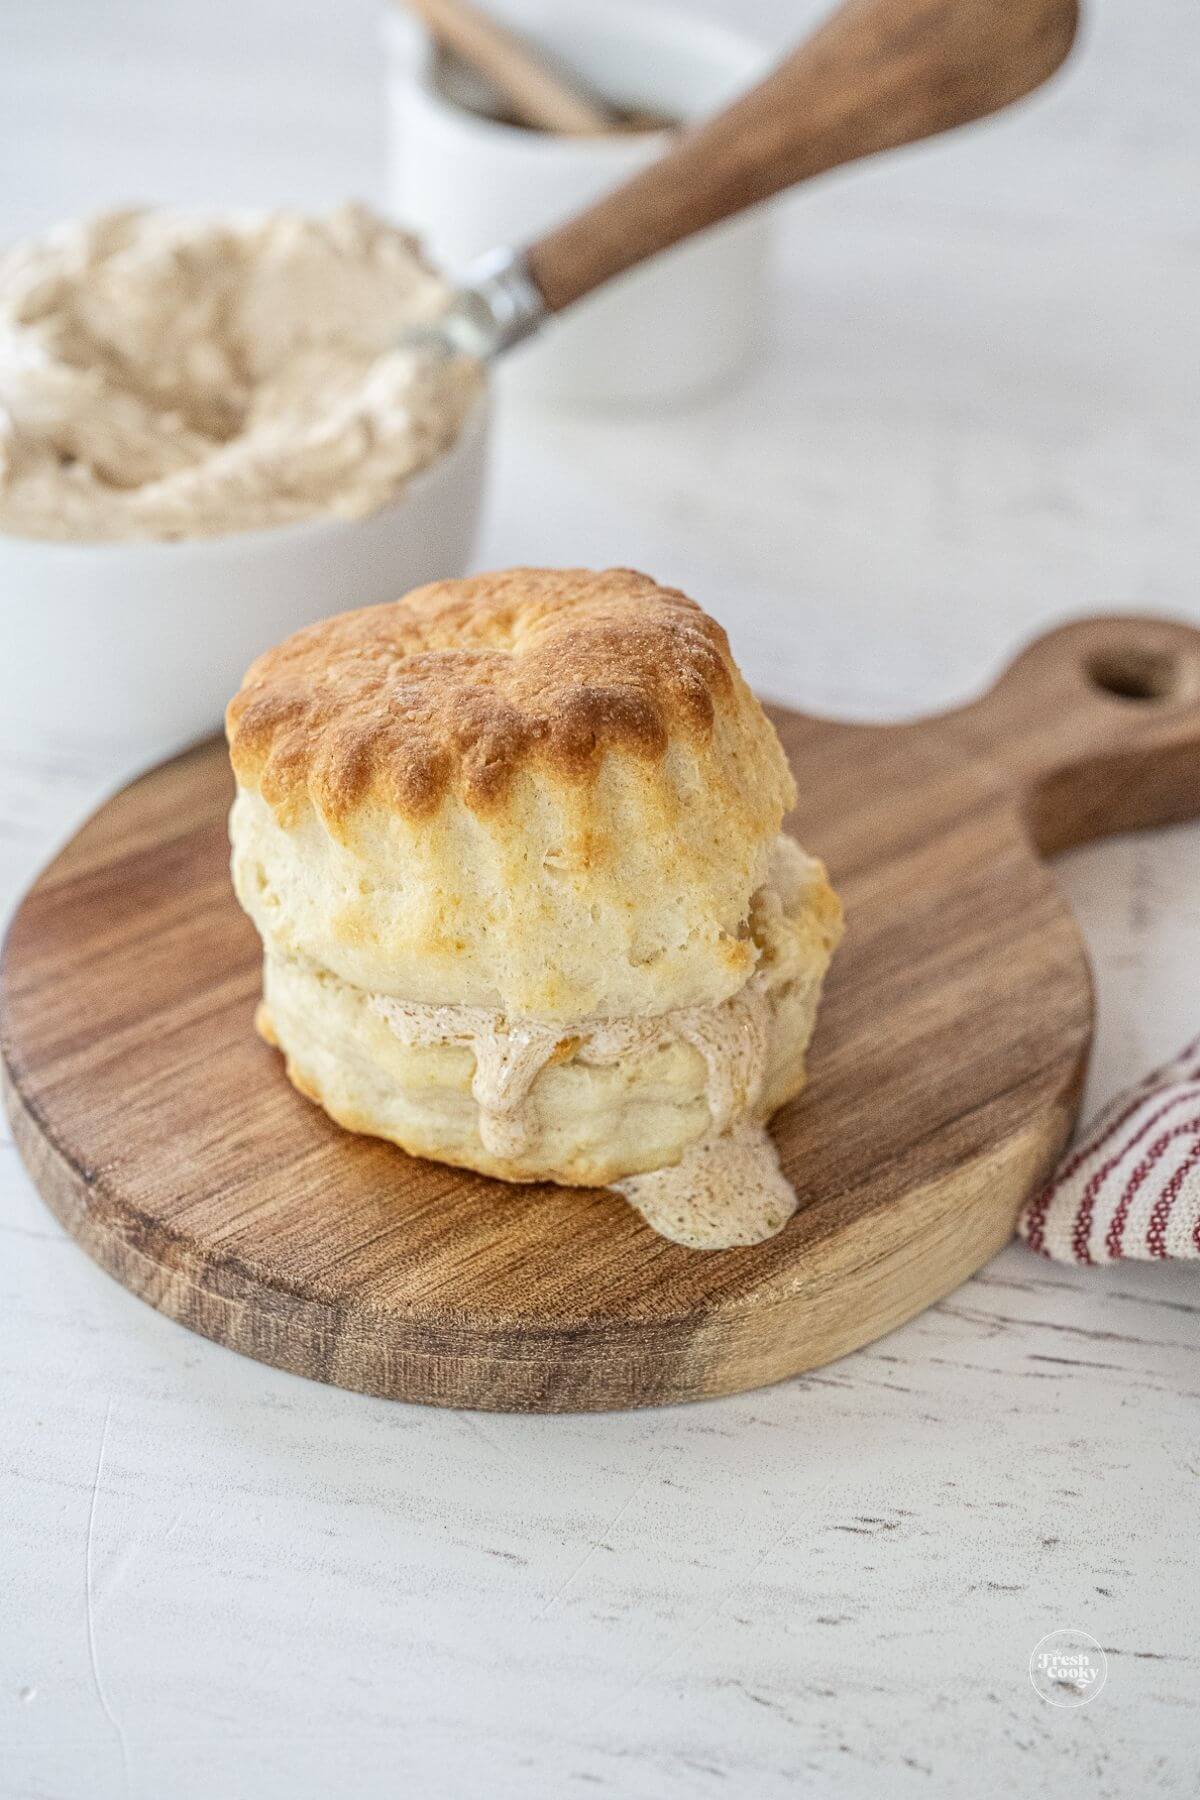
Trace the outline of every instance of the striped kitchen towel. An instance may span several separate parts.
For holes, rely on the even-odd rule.
[[[1200,1042],[1197,1038],[1179,1057],[1118,1097],[1098,1115],[1060,1165],[1046,1188],[1026,1204],[1018,1223],[1018,1233],[1034,1251],[1055,1260],[1094,1265],[1124,1258],[1155,1259],[1200,1258]]]

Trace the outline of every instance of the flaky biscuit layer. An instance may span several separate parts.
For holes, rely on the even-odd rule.
[[[714,1006],[621,1021],[583,1021],[543,1035],[547,1049],[518,1114],[521,1130],[506,1144],[479,1099],[479,1056],[468,1040],[480,1022],[478,1008],[430,1007],[447,1040],[429,1043],[389,1018],[394,1004],[268,944],[259,1030],[284,1052],[291,1081],[346,1128],[388,1139],[414,1154],[464,1166],[504,1179],[593,1185],[674,1163],[713,1127],[716,1083],[696,1025],[709,1015],[718,1043],[722,1019],[738,1027],[738,1010],[752,992],[764,1029],[761,1088],[727,1095],[735,1114],[764,1119],[799,1091],[825,970],[840,931],[840,916],[820,866],[785,841],[771,861],[781,887],[768,887],[756,898],[752,928],[759,955],[757,972],[743,992]],[[520,1041],[524,1025],[496,1016],[498,1036]]]
[[[723,630],[685,597],[630,571],[513,570],[420,589],[402,602],[327,619],[258,659],[228,712],[231,755],[241,790],[231,818],[235,884],[243,905],[282,954],[309,960],[355,986],[412,1000],[497,1006],[510,1015],[626,1014],[721,1000],[751,976],[757,957],[747,929],[750,898],[765,880],[768,850],[795,792],[777,736],[734,665]]]

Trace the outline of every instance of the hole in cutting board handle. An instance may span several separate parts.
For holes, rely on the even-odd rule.
[[[1095,652],[1085,663],[1086,674],[1093,687],[1114,698],[1141,703],[1161,701],[1171,698],[1178,691],[1180,674],[1178,658],[1172,653],[1130,643]]]

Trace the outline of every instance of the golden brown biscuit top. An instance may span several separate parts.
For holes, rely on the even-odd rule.
[[[370,797],[413,819],[428,816],[451,791],[478,813],[501,804],[524,767],[566,780],[586,778],[609,750],[621,749],[648,761],[660,760],[673,736],[703,743],[712,733],[716,708],[757,707],[737,673],[723,629],[686,596],[634,571],[516,569],[423,586],[396,603],[344,613],[302,630],[255,661],[227,711],[227,729],[234,768],[243,787],[256,787],[281,816],[308,795],[329,820],[342,818]]]

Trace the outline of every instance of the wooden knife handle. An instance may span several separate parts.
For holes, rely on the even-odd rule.
[[[535,52],[515,31],[468,0],[405,0],[410,10],[420,17],[437,42],[461,58],[497,90],[520,122],[534,129],[573,135],[600,134],[620,129],[615,109],[609,108],[539,52]]]
[[[527,248],[526,260],[551,312],[557,312],[635,264],[797,182],[870,154],[927,137],[999,110],[1043,83],[1064,60],[1075,34],[1078,0],[848,0],[811,39],[785,59],[766,79],[713,119],[682,134],[673,150],[603,199]]]
[[[1200,816],[1200,630],[1187,624],[1136,616],[1077,620],[1035,641],[1012,663],[995,686],[977,702],[948,717],[945,723],[1009,772],[1019,791],[1033,840],[1044,854],[1120,832],[1184,821]]]

